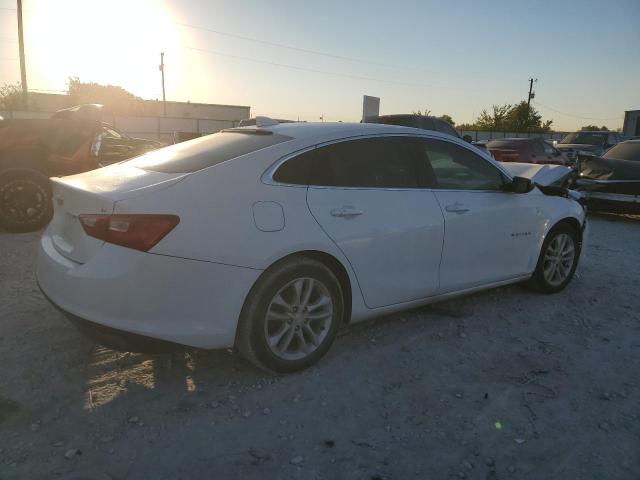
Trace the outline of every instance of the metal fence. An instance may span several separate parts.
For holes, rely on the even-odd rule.
[[[568,132],[554,132],[536,133],[516,132],[494,131],[457,130],[461,136],[469,135],[474,141],[478,141],[508,138],[542,138],[548,140],[561,140]]]
[[[102,115],[102,121],[112,126],[116,129],[130,136],[158,140],[168,143],[173,143],[176,132],[181,134],[188,133],[202,135],[218,132],[223,129],[237,126],[241,118],[214,119],[206,118],[160,117],[122,116]],[[0,116],[6,119],[37,119],[50,118],[53,112],[21,111],[0,111]]]

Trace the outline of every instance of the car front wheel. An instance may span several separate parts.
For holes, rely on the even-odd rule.
[[[543,244],[535,273],[529,283],[534,289],[545,293],[555,293],[564,289],[572,279],[577,266],[580,253],[580,244],[578,234],[573,226],[562,223],[552,229],[547,236]]]
[[[242,312],[235,345],[245,357],[260,368],[277,373],[288,373],[303,369],[315,363],[328,351],[336,336],[343,317],[343,297],[340,285],[334,274],[324,265],[308,258],[296,258],[275,266],[260,278],[250,293]]]

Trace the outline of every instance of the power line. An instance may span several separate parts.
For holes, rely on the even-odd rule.
[[[602,121],[611,120],[620,120],[623,116],[604,118],[590,117],[577,115],[561,111],[549,106],[540,103],[534,100],[533,103],[539,106],[555,112],[556,113],[567,116],[580,119],[593,120],[604,120]]]
[[[375,65],[391,68],[402,68],[396,65],[392,65],[358,58],[339,55],[331,53],[303,48],[259,39],[240,35],[195,25],[179,22],[174,22],[174,24],[185,27],[205,31],[219,35],[243,40],[270,46],[287,49],[304,53],[331,58],[366,64]]]
[[[241,60],[295,70],[354,79],[409,86],[457,90],[473,92],[477,92],[478,90],[465,89],[454,87],[421,83],[399,81],[349,74],[338,72],[322,70],[263,60],[255,58],[230,54],[217,51],[194,47],[186,46],[182,48],[191,50]]]

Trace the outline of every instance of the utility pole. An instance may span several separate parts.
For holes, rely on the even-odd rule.
[[[533,92],[533,83],[538,81],[536,80],[538,79],[530,78],[529,81],[530,85],[529,90],[527,104],[527,110],[526,125],[527,129],[529,127],[530,109],[530,105],[531,99],[535,97],[535,92]]]
[[[165,89],[164,68],[164,52],[160,53],[161,62],[159,66],[159,70],[161,71],[162,83],[162,88],[163,108],[163,116],[167,117],[166,116],[166,102]]]
[[[28,108],[28,92],[26,70],[25,56],[24,49],[23,29],[22,6],[22,0],[17,0],[17,14],[18,26],[19,48],[19,54],[21,74],[22,99],[25,110]]]

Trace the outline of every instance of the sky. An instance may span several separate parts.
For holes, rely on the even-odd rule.
[[[534,107],[559,130],[572,130],[587,124],[605,125],[613,129],[621,127],[625,110],[640,109],[640,0],[580,1],[493,0],[421,1],[312,1],[124,0],[23,0],[26,60],[29,89],[65,92],[69,77],[122,87],[146,99],[162,98],[158,53],[165,51],[167,100],[251,106],[251,114],[311,121],[360,121],[363,94],[381,97],[381,114],[429,110],[433,115],[450,114],[458,124],[472,122],[483,109],[495,104],[516,103],[527,98],[529,78],[536,78]],[[15,0],[0,0],[0,85],[20,81]]]

